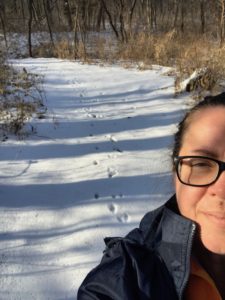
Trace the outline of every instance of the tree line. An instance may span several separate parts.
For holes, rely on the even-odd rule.
[[[37,31],[48,31],[50,41],[54,47],[54,38],[53,33],[66,31],[75,32],[75,42],[78,38],[78,34],[85,40],[87,33],[108,31],[112,33],[119,42],[126,43],[133,37],[141,32],[148,34],[156,34],[169,31],[174,30],[182,36],[191,35],[205,35],[211,39],[219,39],[222,45],[224,41],[224,26],[225,0],[113,0],[115,1],[107,0],[0,0],[0,26],[7,47],[7,36],[8,32],[26,32],[28,35],[29,53],[32,57],[31,33]]]

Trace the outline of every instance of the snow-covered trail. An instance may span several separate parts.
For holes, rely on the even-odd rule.
[[[75,299],[77,289],[86,274],[99,260],[104,247],[103,238],[107,235],[114,236],[123,235],[136,226],[145,212],[159,205],[173,193],[170,165],[169,150],[172,144],[172,133],[184,107],[184,99],[173,97],[173,78],[162,75],[167,69],[159,67],[149,71],[140,71],[133,69],[124,69],[120,67],[103,67],[53,59],[26,59],[13,62],[16,67],[25,67],[28,71],[44,75],[44,88],[46,92],[46,105],[48,109],[45,119],[32,119],[32,125],[37,132],[20,141],[11,139],[1,144],[0,153],[0,300],[17,300]]]

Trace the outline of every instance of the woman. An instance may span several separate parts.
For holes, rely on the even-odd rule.
[[[207,97],[188,112],[178,127],[178,131],[175,135],[175,140],[173,152],[174,177],[176,194],[163,206],[147,214],[142,220],[139,228],[132,231],[124,238],[106,239],[106,249],[100,265],[90,272],[82,284],[78,292],[78,300],[96,299],[131,300],[146,299],[172,300],[176,299],[197,300],[205,299],[216,300],[225,299],[225,152],[225,93],[212,97]]]

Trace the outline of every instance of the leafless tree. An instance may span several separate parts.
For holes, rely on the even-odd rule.
[[[201,33],[204,34],[205,32],[205,0],[200,0],[200,9],[201,25]]]
[[[32,30],[33,14],[33,0],[28,0],[28,9],[29,13],[28,28],[28,44],[29,56],[31,57],[33,56],[32,51],[32,43],[31,36]]]
[[[220,10],[219,19],[219,25],[220,41],[220,45],[222,46],[224,42],[224,19],[225,15],[224,17],[225,9],[225,0],[217,0],[219,5]]]
[[[3,31],[4,38],[5,42],[6,49],[8,49],[7,37],[6,33],[5,18],[5,5],[3,0],[1,0],[0,3],[0,19]]]
[[[70,32],[71,30],[72,32],[73,26],[72,17],[71,8],[69,0],[64,0],[64,14],[66,17],[68,24]]]
[[[217,36],[222,46],[224,39],[224,26],[225,0],[112,0],[17,0],[0,0],[0,29],[4,36],[5,42],[7,45],[7,35],[9,31],[21,31],[28,32],[28,41],[29,53],[32,57],[31,33],[35,31],[49,31],[49,41],[54,45],[54,32],[61,31],[69,31],[74,32],[74,43],[78,46],[79,42],[85,45],[91,31],[100,32],[106,29],[111,31],[118,42],[126,44],[136,34],[144,32],[146,34],[163,33],[174,30],[184,37],[188,34],[197,35],[202,34],[212,36]]]
[[[109,23],[112,29],[115,34],[117,39],[119,39],[119,33],[117,29],[115,24],[114,24],[112,15],[109,10],[106,4],[105,0],[98,0],[101,1],[102,8],[103,8],[105,12],[108,17],[109,21]]]
[[[46,18],[49,32],[50,36],[50,39],[53,47],[54,47],[54,43],[52,31],[51,26],[52,21],[51,10],[50,1],[48,0],[43,0],[43,5]]]

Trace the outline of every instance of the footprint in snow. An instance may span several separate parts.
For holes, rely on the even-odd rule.
[[[98,193],[95,193],[94,197],[96,198],[94,199],[98,199],[100,197]]]
[[[116,143],[118,140],[112,135],[107,135],[107,139],[108,137],[110,141]]]
[[[113,151],[116,151],[122,153],[124,151],[122,150],[121,149],[117,147],[113,147]]]
[[[108,177],[111,178],[118,174],[117,170],[116,170],[112,168],[108,168],[107,172],[108,170]]]
[[[118,140],[112,135],[108,135],[106,136],[113,144],[114,142],[114,144],[118,142]],[[113,151],[116,151],[121,153],[124,151],[119,148],[114,146],[113,149]]]
[[[108,208],[111,213],[116,215],[116,219],[121,223],[126,223],[130,221],[130,217],[128,213],[118,213],[119,209],[118,205],[112,202],[108,206]]]
[[[126,223],[129,222],[130,217],[129,216],[127,213],[122,213],[124,214],[121,214],[117,216],[117,220],[122,223]]]
[[[110,140],[115,143],[118,141],[114,136],[111,136]]]
[[[118,206],[116,204],[112,203],[108,205],[108,208],[111,213],[116,214],[118,210]]]
[[[88,112],[87,117],[96,119],[99,118],[99,116],[93,113],[89,113]],[[102,117],[100,117],[100,118],[101,118]]]
[[[101,114],[91,114],[91,117],[97,119],[101,119],[105,117]]]

